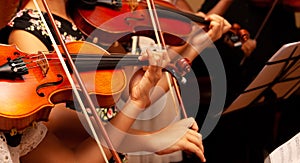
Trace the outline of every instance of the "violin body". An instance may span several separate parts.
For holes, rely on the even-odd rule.
[[[13,129],[22,130],[34,122],[39,121],[46,121],[52,108],[53,108],[55,104],[66,102],[76,102],[73,97],[72,88],[63,69],[63,68],[57,58],[57,54],[53,53],[45,55],[41,55],[37,58],[22,52],[15,46],[7,45],[0,45],[1,60],[0,65],[5,65],[9,60],[13,60],[17,58],[22,58],[27,68],[26,72],[19,74],[10,73],[10,76],[2,67],[0,74],[6,74],[5,76],[1,75],[0,82],[1,91],[0,94],[0,100],[1,104],[0,109],[0,130],[5,131],[10,131]],[[125,75],[122,69],[116,70],[111,69],[103,70],[97,70],[97,64],[95,68],[84,69],[80,70],[80,74],[88,92],[96,106],[107,107],[114,105],[116,100],[118,99],[126,84],[126,80]],[[74,43],[66,44],[71,53],[79,53],[77,52],[92,54],[109,54],[97,46],[81,42],[72,42]],[[89,61],[79,62],[82,63],[91,64]]]
[[[133,10],[129,2],[125,0],[122,1],[122,6],[117,8],[111,7],[104,5],[97,5],[92,8],[80,8],[73,13],[73,19],[78,28],[95,43],[99,42],[103,45],[108,46],[116,41],[123,42],[130,40],[132,35],[147,36],[156,40],[154,37],[154,30],[149,13],[146,1],[144,0],[139,2]],[[199,19],[200,23],[205,22],[203,18],[187,13],[184,15],[170,3],[163,1],[155,1],[156,9],[160,24],[160,28],[163,33],[166,44],[171,45],[181,45],[185,43],[184,40],[190,33],[192,28],[191,24],[192,20],[191,18],[197,18],[192,21]],[[188,15],[192,17],[187,17]]]

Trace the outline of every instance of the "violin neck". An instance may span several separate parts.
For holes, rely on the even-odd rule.
[[[124,66],[139,66],[148,65],[148,61],[139,61],[137,55],[126,55],[122,54],[104,55],[98,55],[86,54],[82,55],[78,54],[80,55],[72,55],[74,62],[79,68],[80,69],[85,69],[83,70],[90,69],[109,69],[120,68]]]
[[[85,8],[93,8],[98,5],[103,5],[115,8],[119,8],[122,7],[122,0],[80,0],[79,2],[79,6]]]
[[[103,5],[103,4],[111,6],[114,8],[117,8],[122,7],[122,1],[120,0],[97,0],[97,5]]]
[[[186,12],[179,10],[166,7],[158,5],[156,5],[156,8],[161,10],[164,11],[168,11],[173,12],[186,17],[195,22],[198,23],[206,25],[209,25],[210,23],[210,21],[206,21],[204,18],[191,13]],[[158,13],[160,13],[159,10]],[[168,15],[170,15],[169,13]]]

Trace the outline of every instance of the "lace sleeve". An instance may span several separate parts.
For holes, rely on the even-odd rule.
[[[9,163],[19,163],[19,161],[20,157],[24,156],[37,147],[44,138],[45,137],[47,132],[47,128],[42,122],[38,122],[36,126],[34,127],[29,127],[24,130],[21,141],[19,145],[15,147],[8,146],[9,152],[7,149],[8,154],[10,157],[8,158],[11,158],[12,162],[6,162]],[[0,160],[1,163],[3,161],[1,160]]]
[[[13,163],[11,158],[7,143],[4,133],[0,132],[0,162],[7,163]]]

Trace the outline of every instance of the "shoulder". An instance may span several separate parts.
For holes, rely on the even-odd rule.
[[[13,44],[15,45],[22,51],[30,53],[36,53],[37,50],[42,50],[46,51],[48,50],[44,43],[39,40],[36,36],[30,33],[23,30],[13,30],[10,34],[8,38],[8,42],[9,44]],[[29,40],[31,41],[28,41]]]
[[[43,12],[43,17],[45,18],[46,24],[44,24],[38,11],[31,9],[23,9],[18,12],[8,24],[8,27],[12,29],[12,32],[9,37],[9,43],[16,43],[20,46],[23,46],[21,43],[28,45],[28,40],[33,40],[29,42],[30,43],[34,43],[44,48],[45,46],[49,50],[53,50],[51,41],[49,36],[53,33],[48,33],[47,26],[50,26],[50,20],[47,14]],[[84,37],[80,30],[72,23],[67,20],[56,15],[53,15],[56,24],[59,29],[61,35],[65,42],[68,42],[80,40],[84,40]],[[32,47],[26,45],[23,47],[28,50],[27,47]],[[52,35],[55,37],[55,34]],[[19,49],[23,49],[22,47]]]

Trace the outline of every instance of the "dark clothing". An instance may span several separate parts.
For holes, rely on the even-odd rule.
[[[267,154],[273,150],[275,146],[277,134],[285,134],[283,130],[282,133],[275,133],[278,129],[277,123],[281,123],[277,120],[281,108],[292,107],[287,102],[277,101],[274,98],[274,103],[268,104],[263,104],[259,106],[250,107],[222,116],[213,132],[204,140],[205,152],[208,163],[226,162],[235,163],[262,163]],[[221,39],[215,43],[224,64],[227,80],[227,89],[226,106],[229,106],[234,99],[250,84],[271,56],[285,44],[293,42],[300,41],[300,30],[296,28],[295,24],[294,13],[280,4],[278,4],[274,9],[263,29],[256,39],[258,45],[249,58],[247,58],[242,66],[239,65],[241,59],[242,51],[237,48],[231,48],[224,44]],[[249,31],[252,39],[254,38],[262,24],[271,6],[267,6],[263,7],[255,5],[251,0],[234,0],[231,5],[223,16],[227,20],[232,24],[237,23],[243,28]],[[205,13],[214,7],[220,0],[206,0],[200,10]],[[197,115],[196,122],[202,121],[204,115]],[[299,124],[294,131],[297,132],[288,132],[288,134],[299,132]],[[283,119],[285,124],[288,120]],[[210,51],[208,49],[203,52]],[[198,73],[202,75],[206,73]],[[200,107],[199,110],[204,109]]]
[[[300,30],[296,28],[295,24],[294,13],[281,4],[277,4],[258,37],[256,35],[264,20],[271,7],[271,6],[260,7],[250,0],[234,0],[223,16],[227,20],[232,24],[235,23],[239,24],[243,28],[250,32],[250,38],[254,39],[256,36],[257,46],[249,58],[247,58],[242,66],[239,65],[240,60],[243,53],[239,48],[231,48],[223,44],[222,41],[217,41],[215,44],[223,60],[224,65],[227,77],[228,94],[227,105],[231,103],[241,92],[256,76],[263,67],[268,59],[282,46],[287,43],[295,42],[300,40]],[[199,11],[206,13],[216,5],[221,0],[206,0]]]
[[[20,30],[24,30],[32,34],[42,41],[49,51],[52,51],[53,49],[51,40],[45,26],[40,17],[37,10],[28,9],[24,9],[19,11],[16,15],[8,24],[7,28],[8,34],[14,29]],[[54,15],[53,16],[54,18],[57,26],[59,29],[62,37],[65,42],[69,42],[77,40],[84,40],[83,34],[77,29],[76,25],[75,25],[64,19],[58,16]],[[51,29],[51,24],[47,14],[46,13],[42,14],[44,15],[46,22],[48,22],[47,26],[48,25],[51,31],[51,33],[55,33],[53,29],[52,27]],[[56,41],[58,45],[59,43],[56,36],[54,36],[54,37]]]
[[[245,67],[247,67],[247,76],[245,76],[250,83],[252,80],[262,68],[267,60],[282,46],[287,43],[295,42],[300,40],[300,30],[296,27],[295,23],[295,19],[294,12],[288,9],[284,6],[279,3],[275,7],[260,34],[256,36],[258,31],[261,26],[271,7],[271,4],[264,7],[259,6],[250,0],[234,0],[228,9],[223,16],[231,23],[238,23],[243,28],[249,31],[251,38],[257,37],[256,39],[257,43],[257,47],[251,55],[245,62]],[[219,2],[219,0],[206,0],[202,7],[200,11],[208,12],[213,6]]]

